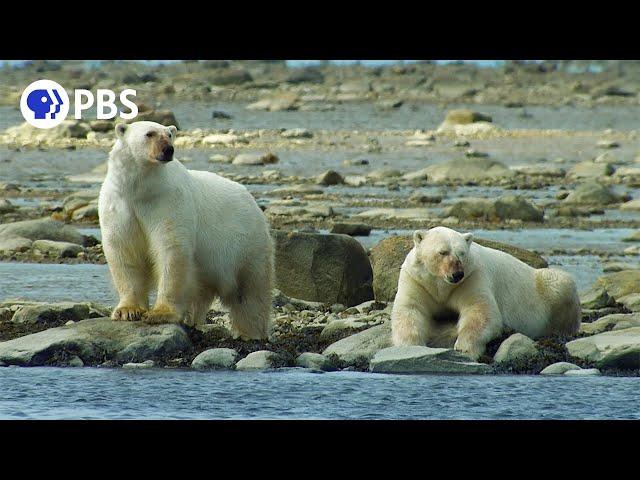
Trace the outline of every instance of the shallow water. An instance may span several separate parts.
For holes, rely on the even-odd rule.
[[[25,419],[346,419],[639,419],[640,413],[637,397],[640,378],[507,376],[410,376],[341,372],[317,374],[299,370],[254,373],[244,372],[200,372],[157,369],[134,371],[91,368],[76,369],[0,367],[0,418]]]

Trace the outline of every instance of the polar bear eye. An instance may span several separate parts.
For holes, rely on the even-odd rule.
[[[151,131],[147,133],[146,132],[146,137],[151,138],[154,136],[155,136],[155,132]]]
[[[440,251],[439,254],[443,256],[449,255],[448,254],[449,252],[447,251]]]

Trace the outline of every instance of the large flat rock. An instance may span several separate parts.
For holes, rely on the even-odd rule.
[[[380,350],[375,354],[370,363],[370,371],[377,373],[404,373],[455,374],[481,374],[490,372],[491,367],[486,364],[474,362],[463,354],[452,349],[440,348],[432,348],[424,346],[403,346],[401,347],[391,347]]]
[[[360,362],[368,362],[379,350],[391,346],[391,326],[389,321],[385,323],[368,329],[340,340],[330,345],[322,352],[324,356],[335,355],[343,362],[349,365],[356,364]]]
[[[192,347],[187,334],[181,326],[173,324],[161,325],[149,325],[139,322],[119,322],[106,318],[84,320],[71,325],[54,328],[0,343],[0,362],[10,365],[35,366],[64,363],[65,359],[77,356],[87,365],[95,365],[110,360],[120,363],[168,359]]]

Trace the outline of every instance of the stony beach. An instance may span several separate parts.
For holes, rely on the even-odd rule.
[[[445,374],[639,375],[640,367],[640,133],[638,121],[640,70],[633,63],[597,72],[570,73],[557,64],[507,64],[499,68],[423,63],[377,67],[324,65],[293,69],[280,62],[242,62],[210,61],[155,65],[110,62],[97,69],[71,62],[36,62],[22,69],[0,68],[0,365],[87,367],[265,370],[298,367],[314,372],[353,370],[378,373]],[[37,130],[24,123],[17,107],[22,88],[37,78],[53,79],[68,88],[136,88],[140,110],[138,118],[179,127],[175,156],[190,169],[213,171],[247,186],[268,218],[276,245],[276,287],[273,298],[274,331],[269,341],[239,341],[230,336],[228,311],[214,303],[205,325],[198,328],[112,321],[108,318],[117,300],[109,284],[98,223],[97,194],[106,172],[106,157],[114,141],[114,122],[102,120],[67,120],[52,130]],[[445,345],[426,347],[391,347],[389,319],[400,267],[411,247],[411,231],[439,225],[475,233],[478,243],[510,253],[534,267],[557,266],[572,274],[579,288],[583,311],[582,325],[576,337],[531,339],[506,330],[475,363]],[[45,264],[49,276],[39,276]]]

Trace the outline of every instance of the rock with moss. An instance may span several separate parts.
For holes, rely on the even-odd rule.
[[[157,325],[148,325],[141,322],[128,322],[114,321],[108,318],[97,318],[79,321],[67,326],[53,328],[0,343],[0,361],[10,365],[31,366],[56,365],[63,364],[72,356],[78,356],[85,364],[96,365],[109,361],[119,364],[149,360],[165,361],[193,348],[191,342],[183,327],[175,324]]]
[[[16,302],[11,305],[15,312],[10,320],[14,323],[29,325],[36,325],[49,327],[60,326],[71,320],[75,322],[86,319],[103,317],[110,314],[109,308],[104,306],[87,302],[73,303],[75,302],[41,303],[37,302],[22,304]]]
[[[601,288],[616,302],[626,307],[629,311],[634,312],[640,311],[640,270],[634,269],[604,275],[598,278],[594,287]]]
[[[32,245],[33,249],[52,256],[56,258],[73,258],[77,257],[79,253],[83,251],[83,246],[73,243],[48,240],[35,240]]]
[[[515,365],[521,363],[526,363],[536,361],[540,355],[534,341],[528,337],[519,333],[515,333],[502,342],[494,357],[494,362],[498,363]]]

